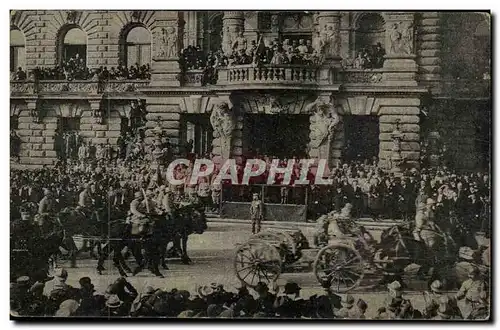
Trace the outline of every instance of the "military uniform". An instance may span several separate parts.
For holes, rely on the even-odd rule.
[[[252,223],[252,233],[255,234],[255,232],[260,232],[261,228],[261,222],[263,218],[263,204],[261,200],[252,200],[250,208],[250,212]]]
[[[460,300],[465,298],[465,302],[463,310],[463,319],[480,319],[483,314],[485,318],[488,314],[488,310],[487,301],[488,295],[486,290],[486,286],[484,281],[480,279],[467,279],[462,285],[459,291],[455,297]]]

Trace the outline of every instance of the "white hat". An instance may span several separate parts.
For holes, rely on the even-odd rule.
[[[402,287],[399,281],[395,281],[391,283],[387,286],[389,290],[397,291],[401,291]]]

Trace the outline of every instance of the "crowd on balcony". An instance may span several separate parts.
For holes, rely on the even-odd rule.
[[[356,57],[353,59],[344,59],[343,64],[345,68],[364,69],[375,69],[382,68],[384,61],[384,57],[386,53],[384,48],[382,47],[381,43],[377,43],[377,44],[370,47],[364,47],[356,53]]]
[[[238,47],[238,49],[234,49],[228,59],[228,65],[254,64],[258,65],[263,64],[284,65],[282,64],[303,65],[319,64],[321,60],[321,56],[313,49],[311,40],[293,40],[285,39],[282,43],[277,38],[266,43],[262,40],[257,44],[256,40],[251,41],[250,47]]]
[[[120,64],[116,68],[112,66],[109,70],[105,65],[98,68],[91,69],[87,67],[77,54],[77,55],[64,62],[60,65],[51,68],[47,67],[35,67],[32,72],[34,80],[64,80],[68,81],[77,80],[95,80],[99,81],[118,80],[151,80],[150,64],[140,65],[137,63],[129,68]],[[26,80],[27,76],[25,71],[19,68],[16,72],[12,74],[12,79],[18,81]]]
[[[215,84],[217,81],[217,68],[223,66],[227,66],[227,59],[221,50],[214,52],[210,51],[206,55],[200,46],[192,46],[190,45],[181,51],[179,62],[181,70],[185,72],[192,70],[201,70],[203,73],[202,85],[211,84]]]

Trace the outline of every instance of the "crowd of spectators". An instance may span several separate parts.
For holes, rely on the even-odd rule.
[[[117,80],[147,80],[151,79],[151,70],[149,64],[141,65],[137,63],[128,68],[120,63],[116,68],[112,66],[109,70],[107,66],[102,66],[91,69],[87,67],[78,55],[69,59],[62,64],[51,68],[47,67],[35,67],[32,73],[34,79],[39,80],[96,80],[100,81]],[[22,81],[27,79],[26,72],[19,68],[16,72],[12,74],[13,80]]]
[[[217,80],[217,68],[227,65],[227,58],[224,56],[222,51],[204,53],[200,46],[189,46],[182,50],[179,62],[181,69],[184,72],[192,70],[203,70],[203,78],[202,85],[211,84],[216,84]]]
[[[259,45],[254,39],[246,50],[241,49],[232,51],[228,58],[228,65],[237,65],[248,64],[263,65],[267,64],[282,65],[288,64],[295,65],[307,65],[320,64],[321,58],[317,51],[313,49],[311,40],[294,40],[286,39],[282,41],[275,39],[268,42],[260,41]]]
[[[489,312],[489,305],[486,283],[480,277],[474,267],[470,271],[470,279],[465,281],[458,293],[453,295],[443,292],[439,279],[432,283],[430,290],[422,293],[427,297],[423,311],[414,308],[410,299],[404,296],[404,292],[400,282],[396,281],[389,284],[387,296],[374,306],[368,306],[367,302],[361,298],[356,299],[350,294],[338,295],[331,290],[329,280],[322,281],[324,292],[307,297],[300,294],[302,290],[296,282],[289,282],[280,287],[273,282],[270,287],[265,283],[259,282],[255,288],[239,287],[235,292],[227,291],[223,284],[213,283],[207,286],[196,286],[192,292],[186,290],[158,288],[148,285],[140,291],[123,277],[118,278],[103,291],[97,291],[89,276],[79,278],[79,287],[72,287],[66,283],[69,274],[64,268],[56,269],[54,278],[48,278],[46,282],[32,282],[28,276],[19,277],[15,283],[11,283],[11,294],[10,298],[11,314],[17,316],[94,317],[114,318],[119,317],[217,318],[230,318],[333,319],[376,319],[381,320],[414,319],[443,320],[470,319],[474,320],[487,319]],[[465,298],[465,307],[459,308],[457,302]],[[366,316],[368,309],[378,311],[371,316]]]

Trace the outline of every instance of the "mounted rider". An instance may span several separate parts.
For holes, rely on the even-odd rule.
[[[129,221],[132,226],[132,235],[143,234],[148,233],[150,229],[152,220],[150,217],[152,214],[153,216],[162,214],[162,210],[158,207],[156,203],[153,199],[153,192],[149,190],[146,192],[136,192],[134,195],[134,199],[130,205],[130,216]]]
[[[77,209],[83,213],[87,216],[91,214],[94,203],[90,190],[90,186],[87,182],[83,185],[83,189],[81,193],[79,194],[78,205]]]
[[[51,217],[56,211],[56,202],[50,189],[45,188],[44,191],[44,197],[40,200],[38,208],[38,212],[36,216],[34,220],[38,222],[41,217]]]
[[[417,212],[415,218],[415,228],[413,232],[414,239],[418,241],[422,241],[421,233],[423,229],[435,230],[435,225],[434,221],[435,219],[434,210],[434,206],[436,202],[432,198],[428,198],[425,205],[421,202],[417,207]]]

